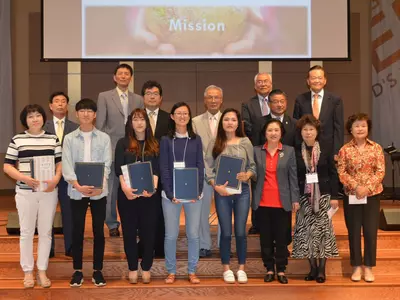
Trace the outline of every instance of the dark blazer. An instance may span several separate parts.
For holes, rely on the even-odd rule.
[[[335,154],[337,154],[344,143],[344,129],[343,102],[341,98],[325,90],[319,118],[321,122],[321,127],[319,140],[321,145],[323,145],[325,150],[331,151]],[[298,120],[304,115],[308,114],[312,114],[311,93],[310,91],[298,96],[295,101],[295,105],[293,115],[294,118]]]
[[[332,199],[338,199],[339,186],[339,182],[338,175],[334,161],[334,155],[329,153],[325,150],[321,144],[321,152],[317,168],[318,178],[320,191],[321,195],[330,194]],[[306,167],[303,160],[300,148],[296,149],[296,157],[298,173],[298,180],[300,192],[300,195],[304,195],[304,189],[306,174]]]
[[[252,143],[254,147],[255,146],[261,145],[260,136],[260,128],[262,128],[260,124],[263,122],[263,118],[259,100],[258,94],[250,99],[247,103],[243,103],[241,108],[241,112],[242,118],[244,122],[244,129],[245,133]]]
[[[282,144],[290,146],[295,147],[296,133],[296,126],[297,120],[293,119],[293,118],[286,114],[284,114],[283,121],[283,126],[285,130],[285,134],[282,139]],[[272,117],[270,113],[269,115],[262,117],[262,122],[260,122],[260,145],[264,144],[266,140],[265,136],[262,132],[262,130],[268,120]]]
[[[293,147],[285,145],[283,145],[282,150],[278,150],[279,154],[277,169],[277,179],[279,188],[279,192],[282,205],[285,211],[292,211],[292,203],[299,202],[299,189],[298,184],[295,151]],[[252,209],[256,211],[259,206],[261,199],[264,185],[266,169],[266,150],[261,146],[256,146],[254,149],[254,158],[257,168],[257,174],[258,174],[252,202]]]
[[[157,119],[156,127],[154,135],[156,139],[160,142],[162,136],[163,136],[167,135],[168,131],[169,119],[170,118],[169,113],[160,109],[159,108]]]
[[[65,135],[69,134],[71,132],[76,130],[79,126],[79,125],[65,118],[64,130],[63,135],[63,139],[61,142],[62,145],[64,140]],[[45,125],[43,127],[44,130],[53,134],[56,134],[56,130],[54,124],[53,118],[50,118],[52,119],[46,121]]]

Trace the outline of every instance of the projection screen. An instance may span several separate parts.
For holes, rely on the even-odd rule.
[[[182,59],[257,59],[262,60],[285,59],[347,59],[349,55],[348,35],[349,5],[347,0],[184,0],[42,0],[42,19],[43,25],[42,58],[46,60],[67,59],[105,59],[114,60],[118,59],[145,60]]]

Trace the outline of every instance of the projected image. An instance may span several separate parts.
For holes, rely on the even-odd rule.
[[[81,55],[85,58],[123,58],[127,57],[148,58],[211,58],[293,57],[310,57],[311,53],[310,20],[310,7],[306,5],[310,1],[292,1],[295,6],[254,6],[250,7],[242,6],[193,6],[194,1],[185,1],[183,6],[176,5],[164,6],[124,6],[102,5],[100,0],[97,6],[94,0],[88,5],[84,6],[82,12],[83,19],[82,34],[83,51]]]

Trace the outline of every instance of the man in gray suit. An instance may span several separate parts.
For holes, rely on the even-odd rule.
[[[133,68],[127,64],[121,64],[116,67],[113,79],[116,84],[116,88],[99,94],[97,104],[97,108],[96,127],[110,136],[112,148],[113,159],[113,163],[111,167],[111,172],[108,181],[109,192],[107,200],[106,223],[109,229],[109,233],[112,238],[120,235],[118,227],[120,223],[117,218],[116,204],[117,198],[119,179],[116,177],[114,167],[114,154],[116,145],[118,140],[125,136],[125,124],[130,113],[137,108],[144,108],[143,98],[139,95],[130,92],[128,88],[133,76]]]
[[[71,121],[66,118],[68,110],[69,96],[62,92],[54,92],[49,98],[49,107],[53,114],[53,118],[51,120],[47,120],[43,128],[47,132],[57,135],[62,145],[64,136],[77,129],[79,125]],[[67,193],[68,184],[62,176],[58,184],[58,198],[60,202],[61,211],[63,228],[65,255],[72,257],[72,225],[71,212],[70,199]],[[54,257],[54,248],[55,242],[53,233],[50,253],[50,257]]]
[[[218,125],[221,115],[220,109],[223,102],[223,92],[221,88],[214,85],[210,85],[205,89],[204,96],[204,103],[207,110],[206,112],[192,119],[192,124],[194,132],[201,137],[203,149],[203,156],[204,156],[210,141],[216,137],[218,128]],[[205,182],[203,186],[203,197],[201,203],[202,203],[199,232],[200,242],[200,257],[207,257],[211,256],[211,239],[209,221],[210,209],[213,192],[213,188]]]

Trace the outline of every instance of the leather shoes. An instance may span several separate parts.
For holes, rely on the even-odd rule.
[[[112,228],[114,229],[110,229],[109,232],[109,236],[112,237],[118,237],[120,236],[120,232],[119,232],[118,228]]]
[[[326,280],[325,275],[323,276],[319,276],[316,278],[316,282],[319,283],[324,283]]]
[[[207,249],[202,249],[204,248],[200,249],[199,253],[199,257],[201,258],[210,257],[212,256],[212,254],[211,250]]]
[[[284,275],[277,275],[278,281],[282,284],[288,284],[288,280],[286,276]]]
[[[316,273],[312,271],[308,273],[308,275],[303,279],[306,281],[312,281],[316,280],[317,277],[315,275]]]
[[[264,282],[271,282],[275,280],[275,275],[273,272],[272,274],[268,273],[264,276]]]
[[[258,228],[254,227],[256,226],[251,226],[249,229],[248,234],[250,235],[254,234],[258,234],[260,233]]]

